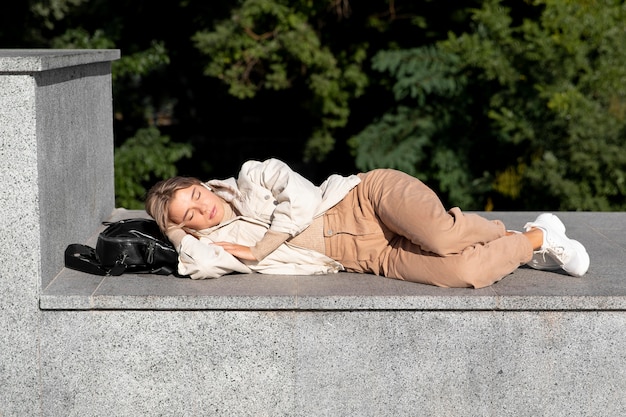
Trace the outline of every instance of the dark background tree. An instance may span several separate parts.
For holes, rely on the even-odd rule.
[[[626,205],[626,100],[625,6],[620,1],[471,1],[460,4],[440,1],[380,0],[368,3],[343,0],[242,0],[237,2],[189,0],[158,2],[143,0],[31,0],[9,4],[9,12],[0,15],[0,48],[119,48],[123,58],[113,64],[114,88],[117,205],[139,207],[144,189],[157,179],[177,173],[205,178],[233,176],[243,160],[279,157],[317,183],[332,172],[347,173],[379,167],[395,167],[423,179],[440,193],[446,203],[481,210],[623,210]]]

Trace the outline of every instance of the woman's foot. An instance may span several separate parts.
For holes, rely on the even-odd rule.
[[[540,248],[534,251],[533,257],[528,264],[532,268],[544,270],[553,270],[561,268],[571,275],[579,277],[585,274],[589,267],[590,261],[587,251],[581,243],[573,239],[568,238],[565,234],[565,227],[555,214],[548,213],[543,213],[537,217],[536,221],[527,223],[524,227],[526,231],[536,228],[542,230],[543,234],[543,243]]]

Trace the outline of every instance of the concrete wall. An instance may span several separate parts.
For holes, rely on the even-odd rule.
[[[480,290],[443,289],[365,275],[293,276],[236,275],[215,280],[199,281],[158,276],[125,275],[118,277],[99,277],[62,269],[62,252],[69,242],[94,242],[100,221],[110,216],[134,217],[141,214],[113,208],[112,124],[110,62],[119,56],[119,51],[0,51],[0,179],[3,187],[0,204],[0,417],[17,416],[476,416],[626,416],[626,262],[626,213],[561,213],[569,232],[588,246],[593,264],[586,278],[577,279],[560,274],[521,269],[494,286]],[[503,219],[509,225],[520,226],[537,213],[483,213]]]
[[[41,313],[38,307],[40,289],[48,284],[63,266],[63,250],[68,243],[85,240],[114,208],[112,110],[110,62],[120,56],[118,51],[36,51],[0,50],[0,181],[2,188],[0,199],[0,332],[0,416],[30,416],[39,414],[41,405],[41,345]]]
[[[43,415],[55,416],[287,416],[291,417],[324,416],[623,416],[626,409],[625,387],[626,338],[623,313],[611,312],[583,315],[572,312],[362,311],[165,311],[61,312],[45,314],[42,327],[45,346],[42,352]]]

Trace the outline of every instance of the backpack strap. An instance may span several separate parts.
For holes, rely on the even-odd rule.
[[[124,262],[124,259],[118,260],[113,267],[109,268],[102,266],[94,248],[80,244],[69,244],[65,251],[65,266],[68,268],[92,274],[104,276],[118,276],[125,272],[127,266]]]
[[[65,251],[65,266],[72,269],[96,275],[107,275],[106,269],[102,267],[97,257],[94,249],[88,246],[80,244],[69,244]]]
[[[176,269],[168,265],[165,265],[150,271],[151,274],[162,275],[173,275],[178,277],[182,277],[178,274],[177,269]]]

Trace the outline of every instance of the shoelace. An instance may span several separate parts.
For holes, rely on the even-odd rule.
[[[568,259],[565,259],[566,255],[568,255],[566,249],[562,246],[557,246],[549,242],[549,249],[543,249],[542,252],[550,252],[553,256],[557,257],[558,261],[564,262]],[[569,256],[566,257],[569,258]]]
[[[538,254],[542,256],[542,260],[544,263],[547,262],[546,255],[549,252],[546,249],[542,250],[538,250],[533,253]]]
[[[534,251],[533,256],[532,263],[537,264],[542,264],[545,266],[553,265],[560,268],[561,262],[553,256],[548,250],[544,249],[545,250],[538,250]],[[540,255],[540,259],[535,258],[534,255]]]

